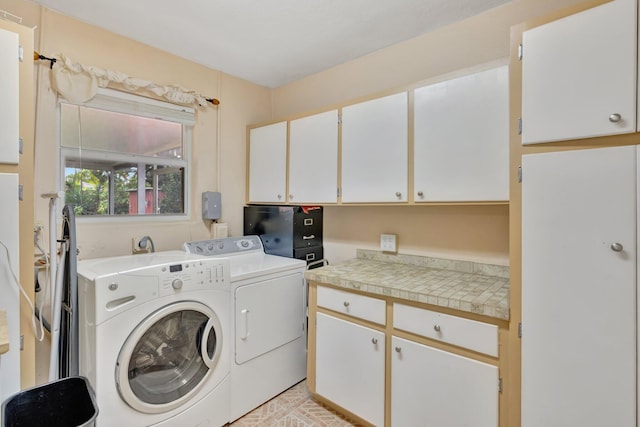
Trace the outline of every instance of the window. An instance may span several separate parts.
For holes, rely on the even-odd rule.
[[[110,90],[102,90],[92,100],[84,104],[73,104],[62,101],[60,105],[62,177],[66,203],[72,205],[77,216],[176,215],[186,215],[189,161],[188,154],[194,115],[193,109]]]

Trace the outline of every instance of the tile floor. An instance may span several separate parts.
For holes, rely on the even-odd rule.
[[[332,410],[322,405],[311,397],[304,380],[231,424],[234,427],[343,427],[358,426]]]

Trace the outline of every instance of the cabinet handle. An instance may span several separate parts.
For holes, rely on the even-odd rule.
[[[290,194],[289,196],[289,200],[290,198],[291,200],[294,198],[293,194]]]
[[[282,195],[280,194],[278,194],[277,197],[278,200],[282,199]]]
[[[377,338],[372,338],[372,342],[375,346],[376,344],[377,346],[378,342]]]
[[[401,198],[402,194],[401,192],[396,192],[395,194],[397,198]]]
[[[347,301],[344,301],[343,303],[344,307],[347,307],[351,304]]]
[[[436,332],[440,332],[441,330],[441,329],[440,325],[436,324],[435,326],[434,324],[434,329]]]
[[[397,353],[401,353],[401,347],[397,346],[396,348],[395,346],[395,350]]]
[[[421,199],[424,195],[423,191],[418,191],[417,194]]]
[[[622,118],[620,114],[616,113],[609,115],[609,121],[613,123],[615,123],[619,122]]]
[[[623,245],[619,243],[614,243],[611,245],[611,249],[615,252],[621,252],[623,249]]]
[[[307,236],[303,236],[303,240],[308,240],[316,238],[314,237],[316,236],[312,234],[312,235]]]

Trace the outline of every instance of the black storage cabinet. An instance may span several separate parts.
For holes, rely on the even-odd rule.
[[[260,235],[266,253],[281,256],[305,260],[309,264],[313,262],[312,266],[321,266],[321,263],[313,263],[323,259],[322,232],[323,225],[322,220],[323,214],[322,207],[278,206],[250,205],[244,207],[244,235]]]

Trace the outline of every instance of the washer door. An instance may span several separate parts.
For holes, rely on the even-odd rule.
[[[222,330],[220,322],[215,313],[206,305],[193,301],[182,301],[165,306],[153,313],[140,323],[127,339],[119,354],[115,372],[117,388],[123,400],[134,409],[146,413],[159,413],[168,411],[181,406],[191,399],[203,385],[214,369],[219,359],[222,349]]]

